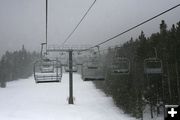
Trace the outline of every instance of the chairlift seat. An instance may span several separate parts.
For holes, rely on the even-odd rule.
[[[98,67],[96,66],[89,66],[86,68],[91,69],[98,69]]]
[[[77,72],[78,70],[77,66],[72,66],[72,72]],[[66,66],[65,68],[65,72],[70,72],[69,67],[70,66]]]
[[[72,72],[77,72],[78,70],[78,68],[76,62],[73,62],[72,68]],[[70,72],[69,67],[69,62],[66,63],[68,64],[64,67],[65,71],[66,72]]]
[[[150,74],[161,74],[162,73],[162,69],[160,68],[146,68],[145,71],[145,73]]]
[[[162,61],[160,59],[156,58],[148,58],[144,60],[144,73],[147,74],[162,74],[163,73],[162,66]]]
[[[113,73],[128,73],[130,71],[127,69],[116,69],[118,70],[113,70]]]
[[[44,67],[43,65],[41,68],[41,72],[43,73],[47,73],[52,72],[54,71],[54,67],[52,66]]]
[[[89,62],[84,63],[82,66],[82,79],[85,81],[94,81],[101,80],[99,81],[105,80],[105,77],[103,72],[102,65],[97,63],[96,64],[92,64],[90,60]]]
[[[36,83],[40,83],[55,82],[60,82],[62,77],[62,66],[60,61],[56,60],[47,60],[49,61],[45,60],[42,59],[37,61],[34,64],[34,76]]]
[[[115,57],[111,66],[111,71],[113,75],[116,75],[129,74],[130,70],[130,62],[128,58],[122,57],[116,57],[116,59]]]

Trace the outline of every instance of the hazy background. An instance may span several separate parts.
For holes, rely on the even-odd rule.
[[[94,45],[127,29],[151,17],[180,3],[180,0],[97,0],[96,4],[93,7],[82,23],[77,30],[68,41],[67,44],[90,44]],[[10,51],[20,49],[23,43],[28,50],[40,50],[40,43],[45,41],[45,0],[0,0],[0,57],[6,50]],[[74,28],[79,21],[82,16],[90,6],[94,0],[48,0],[49,4],[48,17],[48,40],[49,44],[61,44],[67,36]],[[135,38],[140,34],[142,29],[148,37],[152,33],[159,31],[159,25],[161,20],[165,20],[169,27],[174,23],[180,22],[180,6],[162,16],[124,35],[117,38],[112,42],[109,42],[102,46],[109,46],[121,43],[130,39],[131,36]]]

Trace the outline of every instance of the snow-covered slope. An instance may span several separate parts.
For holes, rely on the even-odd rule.
[[[69,105],[67,100],[69,91],[69,85],[68,87],[69,81],[68,82],[69,77],[68,74],[63,74],[62,83],[51,83],[35,84],[33,77],[27,79],[23,79],[16,81],[6,83],[8,88],[0,89],[0,120],[132,120],[136,119],[125,114],[116,107],[113,103],[111,98],[106,96],[99,90],[95,88],[92,82],[83,82],[79,74],[74,74],[73,79],[74,77],[74,89],[75,105]]]

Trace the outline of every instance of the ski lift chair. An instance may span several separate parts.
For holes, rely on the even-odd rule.
[[[37,60],[34,64],[34,74],[35,82],[37,83],[41,83],[56,82],[61,82],[62,74],[62,67],[61,62],[57,60],[41,59],[42,60]]]
[[[60,57],[59,58],[61,62],[62,66],[67,66],[67,57],[65,53],[60,53]]]
[[[77,65],[82,65],[83,64],[83,60],[84,58],[79,56],[75,59],[77,59],[76,62]]]
[[[73,64],[72,68],[72,72],[77,72],[78,70],[77,66],[74,66]],[[65,72],[70,72],[69,67],[70,66],[65,66]]]
[[[42,73],[52,73],[54,71],[54,67],[55,67],[53,63],[53,62],[48,59],[44,59],[42,63],[41,61],[40,69]]]
[[[103,70],[103,66],[99,61],[95,59],[90,59],[92,60],[86,61],[87,62],[83,63],[82,68],[82,72],[81,70],[82,74],[82,79],[85,81],[92,81],[101,80],[105,80],[105,78]]]
[[[77,72],[78,71],[78,67],[77,67],[76,63],[73,62],[72,68],[72,72]],[[70,72],[69,67],[69,62],[68,65],[64,67],[65,71],[66,72]]]
[[[111,73],[114,75],[128,75],[130,72],[130,60],[128,58],[122,57],[118,57],[114,58],[114,59],[111,66]]]
[[[147,74],[162,74],[163,72],[162,65],[162,61],[160,59],[156,58],[148,58],[144,60],[144,73]]]

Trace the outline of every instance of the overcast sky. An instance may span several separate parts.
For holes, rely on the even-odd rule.
[[[180,0],[97,0],[97,1],[91,10],[77,30],[68,41],[67,44],[90,44],[94,45],[127,29],[155,15],[176,5],[180,3]],[[40,43],[45,42],[45,0],[0,0],[0,56],[7,50],[16,50],[20,49],[23,43],[28,50],[40,50]],[[48,40],[49,44],[61,44],[67,36],[73,29],[79,21],[82,16],[90,6],[94,0],[48,0],[49,4],[48,17]],[[140,34],[142,29],[148,37],[153,32],[159,32],[159,25],[161,20],[165,20],[169,28],[171,25],[180,21],[180,7],[177,8],[142,26],[124,35],[117,38],[112,42],[105,43],[105,46],[109,46],[121,43],[130,39],[131,36],[135,38]]]

